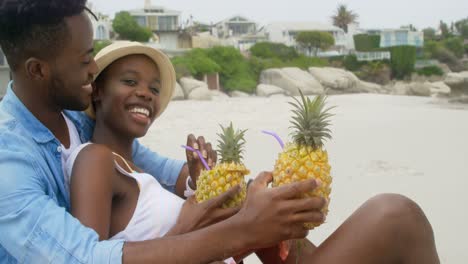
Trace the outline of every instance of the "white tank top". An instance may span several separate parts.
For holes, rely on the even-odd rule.
[[[125,170],[115,161],[115,165],[118,171],[127,176],[135,179],[138,184],[139,190],[139,194],[137,204],[134,213],[125,229],[110,238],[110,240],[115,239],[123,239],[127,241],[140,241],[153,239],[164,236],[175,224],[183,204],[184,200],[163,188],[157,180],[152,176],[146,173],[142,173],[134,172],[130,173]],[[90,143],[85,143],[76,148],[69,157],[66,163],[66,168],[67,172],[65,176],[65,180],[68,186],[71,181],[70,179],[73,165],[79,152]]]

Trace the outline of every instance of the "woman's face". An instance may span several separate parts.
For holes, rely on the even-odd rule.
[[[144,136],[160,110],[160,100],[159,95],[161,87],[160,73],[156,64],[148,57],[144,55],[129,55],[115,61],[107,67],[95,84],[94,100],[96,109],[96,122],[104,122],[104,125],[109,127],[113,132],[136,138]]]

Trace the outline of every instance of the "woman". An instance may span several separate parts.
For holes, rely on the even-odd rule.
[[[159,183],[132,163],[132,144],[135,138],[144,136],[152,123],[166,107],[170,99],[175,80],[172,65],[162,53],[135,43],[113,44],[102,50],[95,59],[100,70],[94,85],[92,112],[95,112],[96,125],[92,142],[97,144],[86,144],[72,154],[66,163],[69,176],[72,214],[85,225],[97,231],[100,239],[119,238],[129,241],[144,240],[190,232],[222,220],[236,213],[236,209],[228,211],[217,211],[224,200],[235,193],[235,189],[204,204],[196,204],[192,198],[186,201],[164,190]],[[380,195],[368,201],[360,208],[318,248],[308,241],[302,241],[301,251],[291,250],[284,262],[280,259],[277,248],[256,250],[257,254],[264,263],[293,263],[298,260],[303,263],[439,263],[431,227],[420,208],[413,201],[398,195]],[[201,164],[191,154],[187,155],[192,176],[198,174]],[[205,150],[207,158],[213,162],[216,158],[210,146],[201,139],[196,143]],[[325,202],[316,198],[318,211]],[[258,230],[258,232],[279,232],[283,230]],[[317,215],[315,222],[323,221],[323,216]],[[194,146],[193,136],[189,143]],[[254,201],[262,204],[269,201]],[[244,256],[252,250],[246,249]],[[258,189],[256,185],[249,189]],[[247,203],[251,200],[247,194]],[[221,260],[227,256],[218,256]]]

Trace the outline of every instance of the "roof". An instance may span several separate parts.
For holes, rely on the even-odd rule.
[[[239,15],[235,15],[228,18],[216,23],[215,25],[217,25],[223,23],[251,23],[256,24],[256,22],[249,19],[243,16]],[[236,19],[234,18],[240,18],[240,20],[235,21],[231,21],[232,19]]]
[[[343,31],[342,29],[330,24],[328,24],[317,22],[274,22],[267,25],[266,28],[275,27],[282,28],[280,29],[291,31],[314,31],[312,30],[321,31]]]
[[[166,8],[162,6],[156,6],[152,5],[144,8],[128,10],[130,11],[127,11],[133,15],[155,14],[162,14],[166,15],[168,14],[175,15],[179,15],[182,13],[179,11],[175,10],[171,10]],[[160,10],[163,12],[156,12],[153,10]]]

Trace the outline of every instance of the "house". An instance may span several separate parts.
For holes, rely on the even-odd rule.
[[[214,30],[213,34],[219,38],[239,37],[245,35],[252,35],[256,33],[257,29],[257,24],[253,21],[239,15],[234,16],[219,22],[214,25]]]
[[[88,2],[87,7],[96,15],[97,19],[97,20],[93,18],[91,20],[93,28],[94,35],[93,38],[95,40],[110,40],[113,34],[113,30],[111,21],[109,17],[108,16],[101,13],[94,9],[92,3]]]
[[[298,33],[304,31],[316,31],[327,32],[331,34],[335,40],[335,44],[332,48],[333,52],[327,52],[329,53],[322,52],[322,55],[332,54],[333,53],[337,55],[345,53],[348,41],[344,31],[340,28],[337,27],[330,24],[324,24],[316,22],[274,22],[266,25],[264,31],[267,39],[272,42],[280,43],[300,49],[300,48],[296,43],[295,38]]]
[[[130,15],[134,18],[139,25],[145,27],[149,28],[157,36],[156,38],[159,43],[161,47],[168,49],[175,49],[179,48],[179,41],[180,19],[181,12],[173,10],[170,10],[160,6],[152,6],[150,0],[146,0],[144,8],[142,9],[129,10]]]
[[[389,47],[406,45],[413,46],[420,48],[424,47],[424,33],[421,31],[413,31],[408,28],[401,28],[399,29],[393,29],[371,30],[367,30],[368,34],[380,35],[380,47],[383,48]]]

